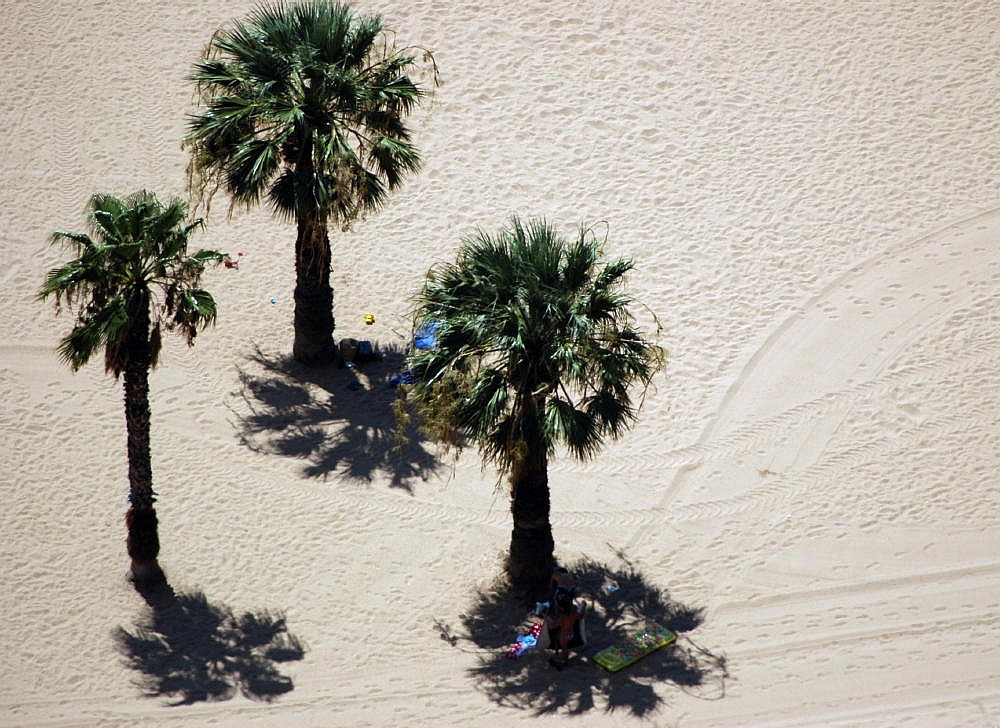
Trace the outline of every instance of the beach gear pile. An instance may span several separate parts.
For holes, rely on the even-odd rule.
[[[515,659],[525,652],[537,646],[539,637],[543,626],[542,622],[534,622],[527,631],[517,636],[516,640],[507,651],[506,657],[510,659]]]
[[[413,348],[426,350],[433,349],[436,345],[436,338],[440,323],[436,321],[429,321],[422,324],[416,329],[413,335]],[[402,384],[411,384],[417,381],[417,375],[412,369],[408,369],[390,380],[390,387],[397,387]]]

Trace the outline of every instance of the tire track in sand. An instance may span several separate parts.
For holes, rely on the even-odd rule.
[[[890,365],[919,337],[937,333],[946,319],[984,293],[1000,289],[1000,250],[994,231],[1000,228],[1000,207],[904,243],[844,273],[783,322],[751,358],[724,397],[717,415],[691,450],[699,455],[696,462],[682,465],[659,504],[680,510],[709,500],[717,507],[745,500],[749,489],[734,482],[746,473],[735,473],[726,459],[769,442],[771,449],[758,452],[755,467],[762,470],[776,460],[799,472],[798,486],[808,471],[815,468],[846,413],[873,392],[886,391],[908,379],[953,376],[984,366],[995,367],[1000,351],[996,338],[972,343],[946,360],[920,360],[908,367],[894,368]],[[731,470],[712,491],[700,487],[705,479],[698,467],[711,464]],[[854,447],[855,454],[876,452],[882,445],[866,442]],[[945,417],[942,425],[962,418],[961,412]],[[819,466],[829,472],[831,462]]]

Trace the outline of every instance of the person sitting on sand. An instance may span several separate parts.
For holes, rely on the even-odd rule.
[[[555,603],[551,611],[546,617],[550,648],[556,651],[556,655],[550,660],[550,664],[560,670],[566,665],[569,659],[569,648],[585,645],[585,637],[583,625],[583,620],[586,610],[586,605],[582,603],[578,606],[569,593],[563,592]]]
[[[542,616],[558,602],[564,595],[568,595],[572,599],[576,599],[576,584],[573,576],[565,567],[556,567],[552,573],[549,584],[550,594],[547,600],[543,602],[536,602],[534,611],[537,615]]]
[[[565,567],[556,567],[553,571],[550,581],[550,587],[552,591],[552,597],[553,601],[557,601],[561,592],[571,593],[575,598],[576,588],[575,578]]]

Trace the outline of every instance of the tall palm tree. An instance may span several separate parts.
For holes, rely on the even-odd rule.
[[[153,193],[143,190],[121,199],[104,193],[92,196],[87,209],[91,233],[55,232],[51,243],[67,245],[75,251],[75,258],[49,272],[37,295],[41,300],[55,296],[57,311],[64,302],[76,316],[75,325],[59,344],[58,355],[76,372],[103,348],[105,369],[117,378],[123,375],[130,507],[126,514],[127,544],[132,576],[137,582],[163,581],[163,573],[158,564],[159,544],[150,452],[149,370],[157,366],[163,329],[178,331],[192,346],[198,331],[216,320],[214,297],[198,286],[206,264],[222,261],[221,253],[205,249],[188,255],[189,236],[203,221],[185,222],[187,205],[176,198],[164,206]]]
[[[330,280],[331,252],[327,225],[337,223],[345,230],[362,214],[379,209],[390,191],[400,186],[406,174],[417,170],[421,161],[404,120],[426,93],[409,75],[418,62],[410,49],[396,48],[378,15],[358,16],[346,5],[316,0],[292,4],[262,4],[244,21],[216,33],[190,78],[194,81],[205,110],[191,119],[186,142],[192,153],[192,186],[201,191],[225,188],[234,203],[252,207],[266,197],[277,216],[297,222],[295,253],[296,272],[293,357],[309,365],[326,364],[335,358],[333,296]]]
[[[633,267],[631,260],[600,261],[603,241],[584,228],[569,244],[544,220],[521,221],[516,217],[495,236],[482,232],[465,239],[455,262],[431,271],[417,299],[417,325],[436,322],[436,346],[416,351],[409,364],[419,377],[412,393],[432,438],[460,446],[463,437],[475,442],[484,458],[496,465],[509,484],[513,525],[507,569],[513,588],[536,594],[547,582],[554,564],[547,468],[559,445],[581,460],[595,456],[606,437],[618,438],[636,418],[638,408],[629,392],[638,384],[643,392],[664,359],[662,349],[643,338],[630,311],[633,300],[624,293],[624,278]]]

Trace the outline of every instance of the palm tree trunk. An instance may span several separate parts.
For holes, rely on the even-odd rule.
[[[539,452],[531,453],[515,467],[510,476],[511,494],[512,530],[507,571],[514,590],[522,593],[531,600],[546,596],[547,587],[554,565],[554,543],[550,520],[550,497],[547,474],[547,457],[543,447]]]
[[[123,384],[126,424],[130,510],[126,513],[127,537],[127,550],[131,560],[131,575],[134,582],[146,584],[165,581],[165,577],[157,561],[160,548],[158,536],[158,520],[153,504],[155,500],[152,478],[150,436],[150,417],[148,376],[151,363],[148,338],[149,324],[148,300],[144,298],[135,308],[135,318],[127,345],[129,358],[125,367]]]
[[[330,282],[331,250],[325,221],[321,213],[314,209],[310,214],[299,217],[296,245],[296,272],[293,355],[296,360],[310,366],[324,365],[334,361],[336,354],[333,339],[334,324],[333,309],[333,292]]]

